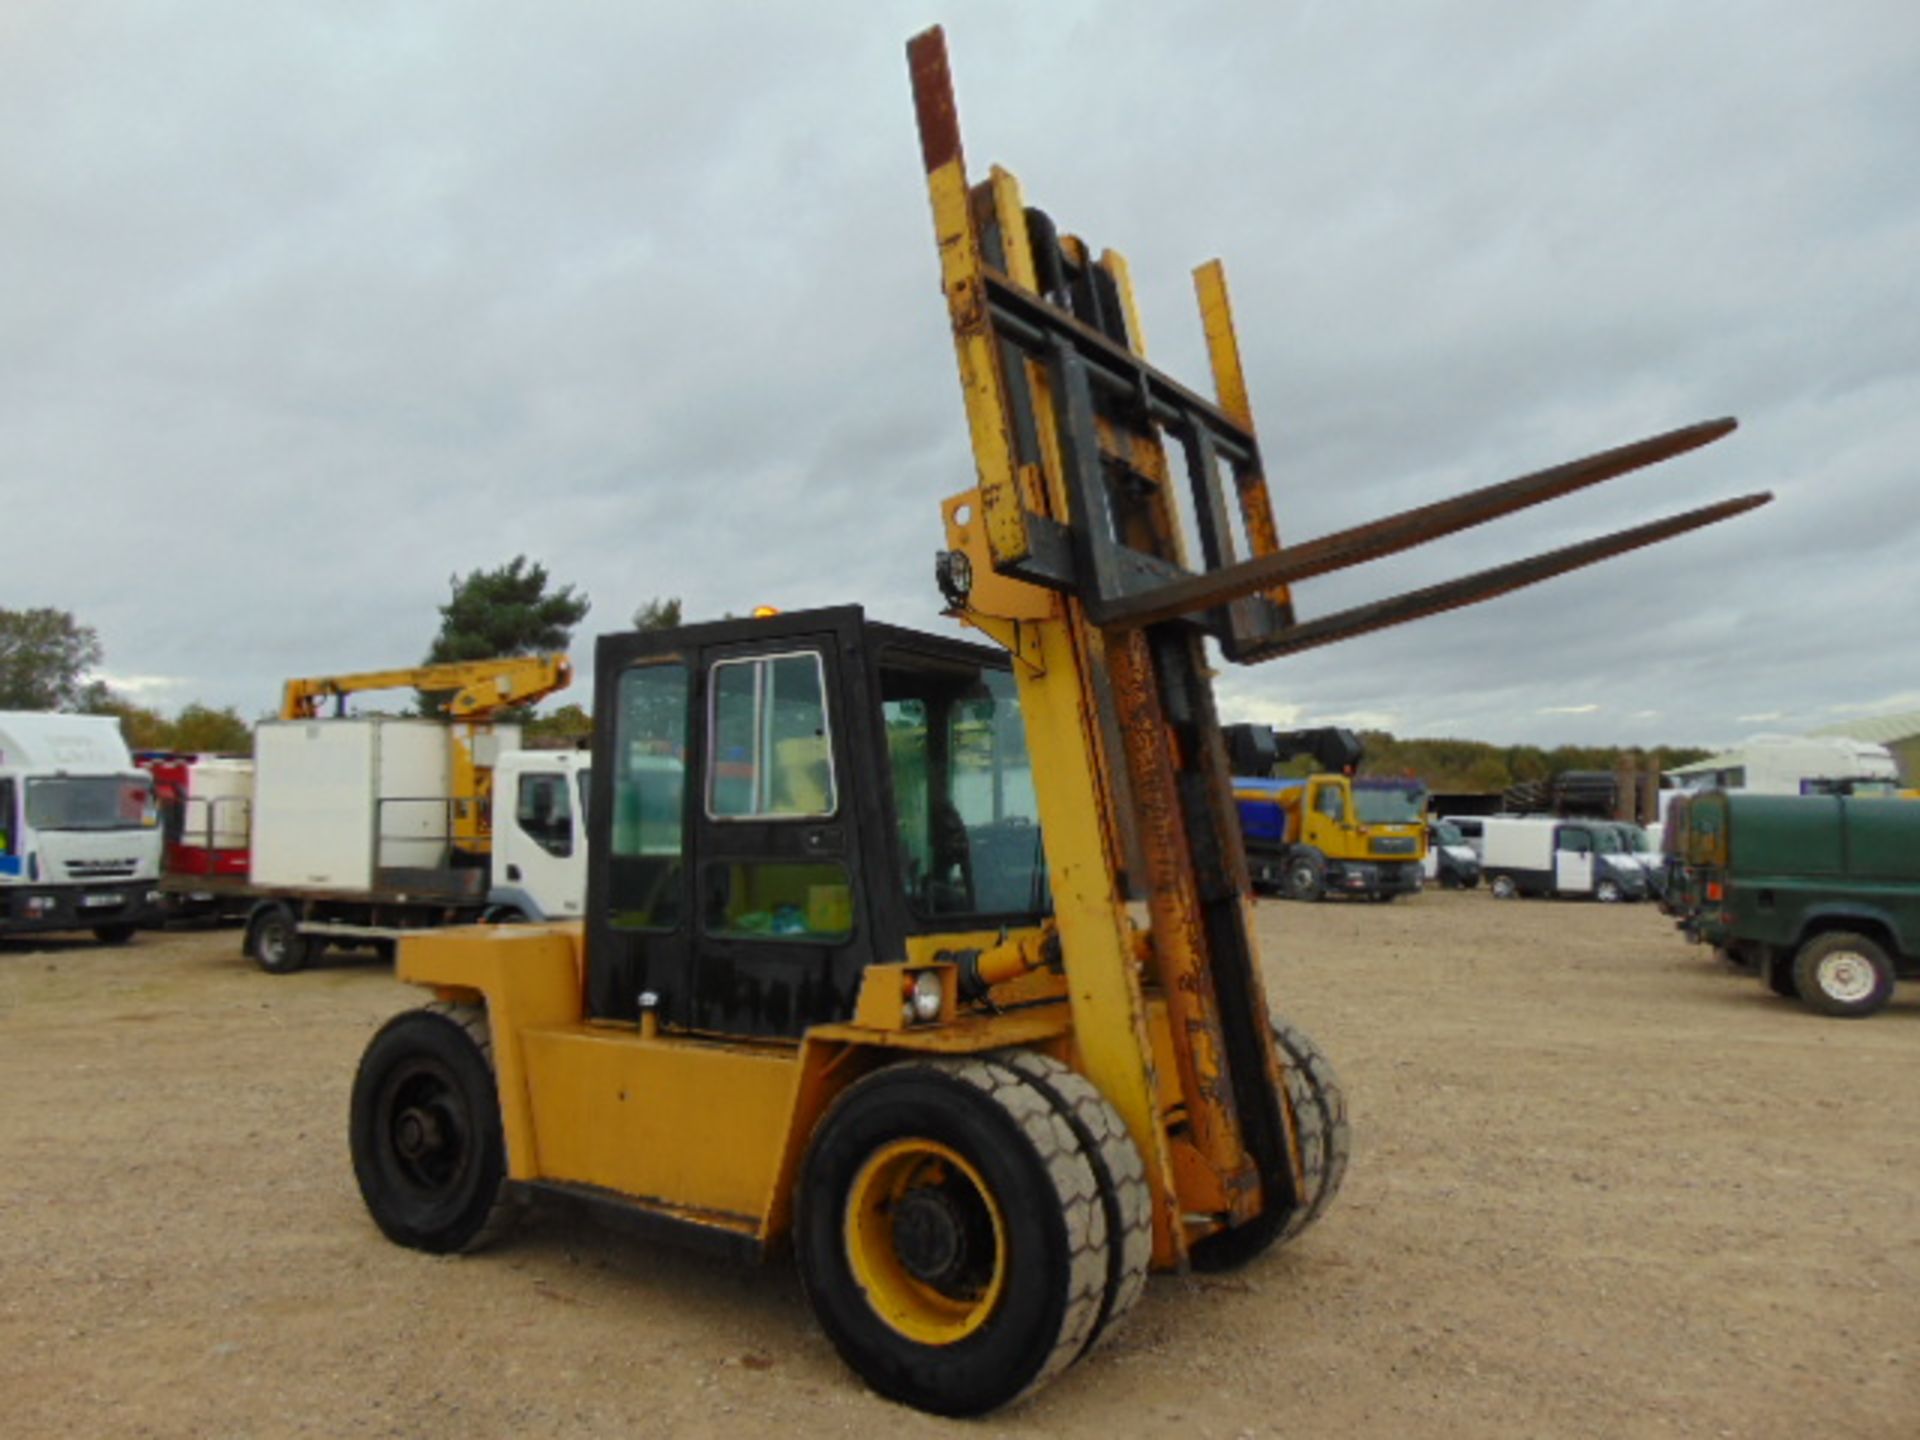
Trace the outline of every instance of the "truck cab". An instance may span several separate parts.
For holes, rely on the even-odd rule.
[[[588,752],[559,750],[513,750],[500,753],[493,769],[491,877],[486,918],[495,921],[579,919],[584,912],[586,880],[586,823],[592,765]]]
[[[135,767],[114,717],[17,712],[0,714],[0,935],[87,929],[105,943],[121,943],[154,918],[163,842],[150,775]]]

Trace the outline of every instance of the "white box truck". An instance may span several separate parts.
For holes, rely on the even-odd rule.
[[[156,917],[163,842],[150,775],[135,767],[115,717],[0,711],[0,935],[88,929],[103,943],[123,943]]]
[[[1611,822],[1545,817],[1487,817],[1482,820],[1481,851],[1482,873],[1491,894],[1498,900],[1523,896],[1587,896],[1606,902],[1646,899],[1649,887],[1644,869],[1629,853]]]
[[[492,772],[491,846],[484,855],[456,847],[452,739],[446,724],[426,719],[365,717],[262,722],[256,729],[249,874],[241,892],[251,900],[243,948],[264,970],[278,974],[299,970],[326,945],[367,946],[386,954],[399,936],[422,928],[479,922],[578,918],[585,890],[584,813],[589,757],[585,753],[518,750],[519,727],[505,724],[472,739],[475,764]]]

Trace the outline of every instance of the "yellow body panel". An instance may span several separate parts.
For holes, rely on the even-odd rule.
[[[536,1169],[540,1178],[596,1186],[645,1203],[758,1233],[771,1206],[771,1191],[792,1125],[800,1052],[794,1047],[763,1047],[671,1037],[644,1039],[629,1028],[577,1025],[522,1031],[530,1112],[537,1141]]]

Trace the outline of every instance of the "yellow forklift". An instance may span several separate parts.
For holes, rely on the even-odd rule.
[[[1148,1271],[1236,1267],[1312,1223],[1338,1189],[1347,1154],[1346,1108],[1331,1068],[1305,1036],[1271,1016],[1252,926],[1249,882],[1209,678],[1209,639],[1228,662],[1253,662],[1494,594],[1751,507],[1753,496],[1323,620],[1296,621],[1287,587],[1717,439],[1732,422],[1700,426],[1295,547],[1278,541],[1219,265],[1197,273],[1215,395],[1207,399],[1147,363],[1125,262],[1058,229],[1001,169],[976,186],[966,176],[941,32],[908,44],[922,148],[979,483],[946,503],[937,577],[950,613],[991,645],[894,628],[848,606],[598,640],[587,918],[582,925],[455,929],[406,940],[397,970],[437,998],[380,1029],[359,1065],[350,1112],[353,1164],[371,1216],[393,1241],[433,1252],[472,1251],[498,1236],[533,1199],[756,1258],[791,1249],[818,1320],[852,1368],[883,1395],[939,1414],[980,1414],[1031,1391],[1084,1355],[1137,1301]],[[1197,550],[1182,535],[1176,486],[1197,517]]]

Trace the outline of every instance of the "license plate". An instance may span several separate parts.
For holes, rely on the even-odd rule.
[[[79,902],[82,908],[99,908],[116,907],[122,904],[122,897],[110,894],[83,895]]]

